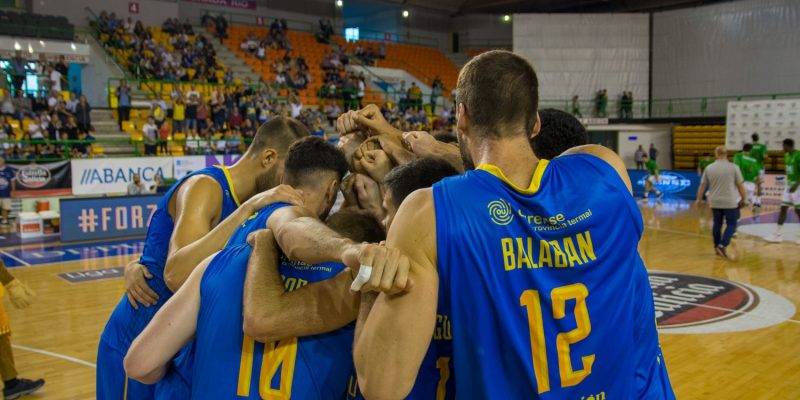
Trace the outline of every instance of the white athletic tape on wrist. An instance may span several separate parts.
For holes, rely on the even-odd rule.
[[[360,291],[364,284],[369,282],[372,272],[372,267],[367,265],[362,264],[356,277],[351,285],[351,291]]]

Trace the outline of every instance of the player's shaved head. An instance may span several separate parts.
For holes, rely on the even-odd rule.
[[[538,103],[538,79],[533,67],[523,58],[511,52],[503,50],[493,50],[481,54],[475,57],[462,68],[458,78],[456,90],[456,104],[462,104],[469,118],[471,130],[481,137],[494,138],[501,138],[519,135],[531,135],[536,124]]]
[[[327,219],[326,224],[333,230],[357,243],[365,242],[372,243],[378,243],[384,240],[386,235],[383,225],[373,216],[365,211],[353,209],[344,209],[333,214]]]
[[[307,127],[295,119],[284,117],[276,117],[260,126],[255,135],[252,142],[248,148],[247,155],[257,157],[263,149],[271,148],[276,150],[281,156],[285,155],[288,149],[294,141],[311,135]]]
[[[747,143],[743,145],[743,151],[746,152],[750,152],[752,150],[753,146],[752,144],[748,143]]]
[[[259,161],[264,170],[253,172],[258,173],[256,180],[256,192],[263,192],[276,186],[280,182],[283,172],[283,161],[291,144],[301,138],[310,136],[309,130],[300,122],[292,118],[276,117],[260,126],[244,157]]]
[[[578,146],[584,145],[588,143],[588,136],[585,127],[581,124],[579,120],[570,114],[560,110],[552,109],[544,109],[539,112],[541,124],[539,133],[531,139],[531,144],[534,152],[539,159],[546,159],[551,160],[569,149]]]
[[[726,158],[727,156],[727,148],[724,146],[717,146],[715,149],[715,154],[717,158]]]

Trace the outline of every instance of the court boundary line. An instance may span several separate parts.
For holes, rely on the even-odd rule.
[[[711,235],[704,235],[699,233],[676,230],[665,228],[654,227],[645,225],[645,228],[656,231],[661,231],[667,233],[679,234],[697,237],[704,238],[711,238]],[[766,241],[762,239],[756,239],[736,237],[731,240],[739,241],[743,241],[759,243],[768,244],[781,244],[779,243],[771,243]],[[752,236],[751,234],[746,236]]]
[[[16,344],[12,344],[12,347],[16,349],[27,351],[52,357],[78,364],[95,369],[96,369],[96,364],[85,361],[80,359],[65,355],[49,351]]]
[[[29,267],[33,265],[28,262],[23,260],[11,254],[4,250],[0,250],[0,254],[4,255],[14,260],[24,265],[21,266],[25,266]]]

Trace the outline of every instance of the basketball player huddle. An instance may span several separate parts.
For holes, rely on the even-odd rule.
[[[245,155],[233,166],[204,168],[181,179],[165,194],[151,222],[142,256],[125,268],[127,292],[110,317],[100,340],[97,367],[98,399],[332,399],[355,398],[378,399],[485,399],[674,398],[656,333],[653,299],[645,267],[636,249],[644,227],[624,164],[610,149],[586,144],[584,128],[568,115],[554,111],[538,111],[538,80],[530,63],[508,51],[490,51],[474,58],[460,72],[456,91],[457,141],[423,132],[401,132],[390,125],[375,105],[340,115],[336,125],[341,137],[338,147],[313,136],[298,121],[278,117],[261,126]],[[340,191],[345,202],[331,214]]]

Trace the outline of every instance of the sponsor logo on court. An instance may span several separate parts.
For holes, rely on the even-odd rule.
[[[656,188],[666,193],[679,193],[692,186],[692,180],[679,173],[660,171],[659,178],[656,184]],[[638,185],[644,186],[646,180],[649,175],[639,180]]]
[[[59,277],[71,283],[80,283],[115,278],[122,277],[124,273],[124,267],[115,267],[113,268],[108,268],[89,270],[84,270],[71,272],[67,272],[58,274]]]
[[[43,187],[49,183],[51,179],[51,174],[48,168],[38,165],[31,164],[19,168],[16,173],[16,178],[19,183],[25,187],[34,189]]]
[[[657,271],[650,271],[650,286],[653,291],[656,316],[659,329],[666,333],[710,333],[742,331],[767,327],[786,321],[794,315],[795,309],[793,304],[777,294],[762,288],[731,281],[703,276]]]
[[[514,215],[510,204],[501,198],[500,200],[493,201],[488,204],[488,208],[490,217],[493,223],[503,226],[508,225],[513,219]]]

